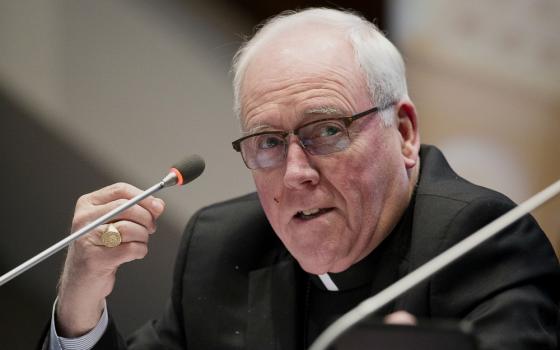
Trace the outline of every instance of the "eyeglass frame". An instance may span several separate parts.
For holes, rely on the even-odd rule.
[[[309,152],[307,146],[303,143],[298,134],[298,131],[303,128],[314,124],[333,120],[340,121],[344,123],[346,130],[345,130],[348,134],[348,129],[353,122],[363,117],[380,112],[396,104],[396,102],[391,102],[385,105],[373,107],[365,111],[346,117],[334,117],[315,120],[301,125],[294,129],[288,131],[278,130],[273,130],[258,132],[242,137],[232,142],[233,149],[238,152],[240,152],[243,160],[246,167],[253,170],[260,169],[273,168],[269,167],[257,168],[253,169],[249,167],[241,149],[241,142],[249,138],[261,135],[270,134],[279,135],[286,141],[287,137],[291,134],[297,137],[299,143],[303,150],[307,153]],[[321,154],[320,155],[325,155],[340,152],[338,151]],[[319,154],[308,153],[312,155],[319,155]],[[346,147],[340,150],[341,151],[349,147]],[[285,148],[288,142],[285,142]]]

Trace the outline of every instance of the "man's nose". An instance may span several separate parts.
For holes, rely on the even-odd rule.
[[[319,180],[319,173],[309,160],[308,156],[296,138],[292,138],[291,142],[289,142],[286,157],[286,168],[284,176],[284,183],[286,187],[293,189],[303,189],[308,186],[312,186],[318,184]]]

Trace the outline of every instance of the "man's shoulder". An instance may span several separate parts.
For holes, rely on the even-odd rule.
[[[456,174],[450,167],[441,151],[432,146],[423,146],[421,154],[422,169],[414,204],[414,212],[412,228],[412,244],[417,250],[417,263],[420,264],[468,236],[514,208],[516,204],[506,196],[496,191],[473,184]],[[535,252],[539,251],[543,261],[547,259],[554,262],[555,258],[553,250],[546,236],[532,216],[526,215],[491,240],[485,243],[483,248],[476,248],[480,255],[481,249],[487,249],[494,252],[503,251],[513,255],[518,255],[529,248]],[[434,244],[426,244],[427,240]]]
[[[196,231],[211,231],[210,234],[214,236],[222,234],[226,235],[239,234],[247,235],[248,233],[255,232],[269,231],[271,229],[256,193],[250,193],[245,195],[219,202],[202,208],[193,215],[187,228]]]
[[[262,212],[262,208],[256,192],[253,192],[236,197],[212,204],[207,206],[200,209],[199,212],[218,211],[230,211],[233,209],[238,209],[246,211],[251,211]]]
[[[211,259],[208,255],[209,250],[213,252],[212,256],[222,261],[233,260],[237,261],[242,260],[248,265],[257,265],[266,261],[273,259],[272,255],[276,256],[283,251],[280,241],[274,233],[266,217],[256,193],[252,193],[210,205],[201,209],[194,214],[186,228],[183,240],[183,249],[191,256],[204,256],[206,261]]]
[[[419,249],[420,262],[424,262],[427,258],[432,257],[438,252],[459,241],[483,226],[512,209],[515,205],[508,197],[498,192],[472,183],[466,180],[453,171],[440,150],[432,146],[423,146],[421,153],[421,172],[415,195],[412,231],[412,244]],[[424,244],[427,240],[438,243],[428,245]]]

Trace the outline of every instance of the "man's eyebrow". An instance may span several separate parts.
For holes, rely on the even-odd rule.
[[[304,114],[305,116],[312,115],[321,115],[338,116],[346,114],[340,109],[332,106],[319,106],[321,107],[316,107],[304,110]]]
[[[259,125],[249,128],[242,132],[243,135],[249,135],[263,131],[270,130],[274,129],[270,126],[265,124],[259,124]]]
[[[317,115],[322,116],[342,116],[346,114],[344,111],[336,107],[330,106],[318,106],[320,107],[315,107],[304,110],[303,115],[306,117]],[[246,129],[241,133],[246,136],[264,131],[272,131],[277,129],[269,125],[265,124],[260,124]]]

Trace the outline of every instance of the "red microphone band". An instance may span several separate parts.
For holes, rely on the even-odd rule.
[[[170,169],[170,172],[172,172],[176,175],[177,179],[177,185],[183,185],[184,183],[184,179],[180,171],[174,167]]]

